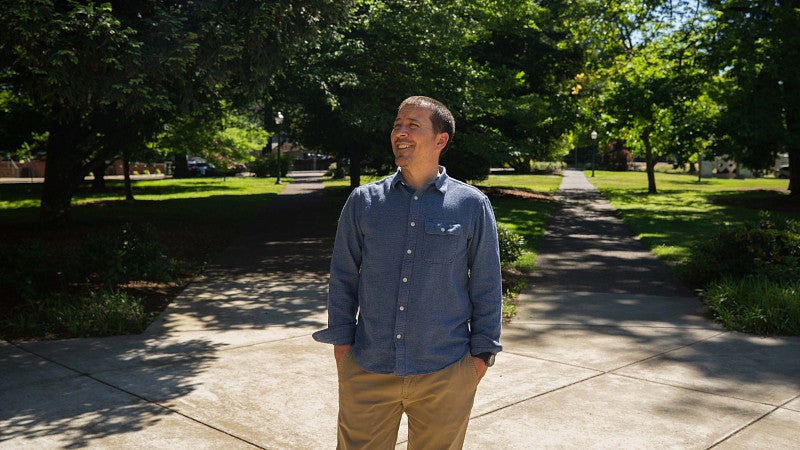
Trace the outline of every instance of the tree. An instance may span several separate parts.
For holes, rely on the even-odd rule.
[[[486,74],[479,82],[474,110],[475,120],[488,135],[496,137],[496,152],[492,162],[509,164],[521,171],[530,171],[530,161],[540,159],[552,159],[559,148],[556,144],[560,138],[572,125],[574,112],[569,100],[567,84],[580,71],[583,60],[583,50],[570,36],[569,25],[560,20],[564,8],[553,2],[504,1],[487,3],[478,11],[477,21],[481,26],[476,33],[478,37],[470,49],[469,58],[475,61]]]
[[[307,146],[323,145],[341,157],[350,159],[351,185],[358,186],[362,161],[375,166],[393,167],[387,139],[397,105],[408,95],[426,95],[437,98],[449,106],[456,118],[456,137],[442,160],[451,175],[468,180],[479,180],[488,176],[490,165],[509,161],[511,153],[524,154],[525,158],[542,157],[567,126],[568,119],[562,119],[567,96],[558,97],[564,81],[572,77],[580,55],[564,41],[568,35],[551,23],[549,10],[525,1],[362,0],[356,3],[350,22],[339,30],[339,37],[297,58],[291,66],[291,77],[281,84],[280,95],[284,111],[291,110],[294,132]]]
[[[42,221],[53,223],[68,220],[73,190],[90,169],[113,150],[107,146],[95,147],[99,136],[109,137],[105,142],[126,142],[125,136],[113,137],[115,133],[129,132],[109,122],[108,115],[146,129],[137,131],[137,143],[141,143],[151,130],[180,116],[227,97],[237,102],[250,97],[252,91],[262,92],[285,58],[308,42],[326,37],[326,31],[341,15],[341,8],[326,0],[308,0],[276,3],[267,1],[238,2],[234,1],[205,2],[138,0],[116,0],[105,3],[73,0],[38,0],[27,2],[0,0],[0,33],[4,36],[0,54],[1,81],[43,111],[48,125],[47,166],[41,208]]]
[[[670,153],[677,160],[688,160],[705,142],[698,137],[708,133],[709,116],[713,114],[713,108],[709,108],[707,92],[709,76],[699,58],[704,49],[700,44],[707,21],[706,11],[699,1],[663,1],[629,0],[611,2],[602,10],[591,11],[594,6],[585,3],[582,11],[590,14],[577,31],[592,36],[587,40],[595,50],[587,65],[588,90],[578,83],[572,93],[583,96],[586,120],[592,128],[598,125],[598,115],[606,136],[622,138],[631,148],[645,154],[649,193],[657,193],[654,172],[655,163],[662,157]],[[591,32],[595,17],[600,17],[602,32]],[[598,114],[588,112],[603,111]]]
[[[711,69],[718,71],[725,88],[718,91],[715,97],[724,107],[718,126],[716,152],[730,156],[754,169],[765,169],[773,166],[777,153],[789,153],[790,169],[789,189],[794,197],[800,194],[800,74],[797,69],[800,64],[800,0],[751,1],[715,0],[706,2],[715,12],[715,27],[708,44],[710,49],[707,60]]]

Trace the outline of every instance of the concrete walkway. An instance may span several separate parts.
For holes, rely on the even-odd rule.
[[[520,296],[519,315],[502,335],[506,350],[480,385],[465,449],[596,448],[800,448],[800,338],[763,338],[725,331],[702,317],[698,303],[632,235],[580,172],[567,172],[559,192],[562,207],[555,215],[544,240],[530,290]],[[0,448],[214,448],[335,449],[336,377],[331,348],[313,341],[310,333],[324,326],[326,284],[334,218],[338,207],[320,192],[319,174],[298,174],[248,234],[228,250],[204,278],[193,283],[143,335],[97,339],[81,339],[13,345],[0,341]],[[286,233],[282,218],[291,218],[292,233]],[[405,433],[401,431],[397,448],[405,448]]]

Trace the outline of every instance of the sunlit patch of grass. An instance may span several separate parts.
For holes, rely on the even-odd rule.
[[[787,181],[767,178],[751,179],[704,179],[698,182],[695,175],[656,173],[657,194],[647,194],[647,174],[640,172],[617,172],[597,171],[595,177],[589,179],[610,201],[622,219],[657,256],[670,263],[678,263],[688,256],[692,246],[712,235],[723,226],[745,223],[757,219],[760,206],[768,206],[760,199],[771,198],[770,204],[786,195]],[[791,212],[787,215],[800,218],[800,212]],[[749,204],[753,207],[742,207]]]

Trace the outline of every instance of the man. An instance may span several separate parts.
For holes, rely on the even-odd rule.
[[[420,96],[407,98],[400,106],[390,138],[398,171],[388,178],[356,188],[349,197],[341,214],[332,257],[328,303],[328,328],[314,333],[316,341],[333,344],[339,379],[338,449],[394,449],[403,412],[409,419],[408,449],[461,448],[478,383],[494,360],[494,355],[500,351],[502,289],[496,224],[490,202],[478,189],[449,177],[438,160],[453,138],[456,126],[451,112],[437,100]]]

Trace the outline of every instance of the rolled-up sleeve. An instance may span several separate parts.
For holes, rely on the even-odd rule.
[[[328,328],[313,333],[313,338],[317,341],[337,345],[348,345],[354,342],[356,323],[356,316],[359,304],[358,294],[359,288],[359,276],[362,258],[362,243],[363,237],[359,227],[358,218],[361,203],[358,189],[354,190],[343,207],[339,220],[331,264],[328,298],[327,302],[328,314]]]

